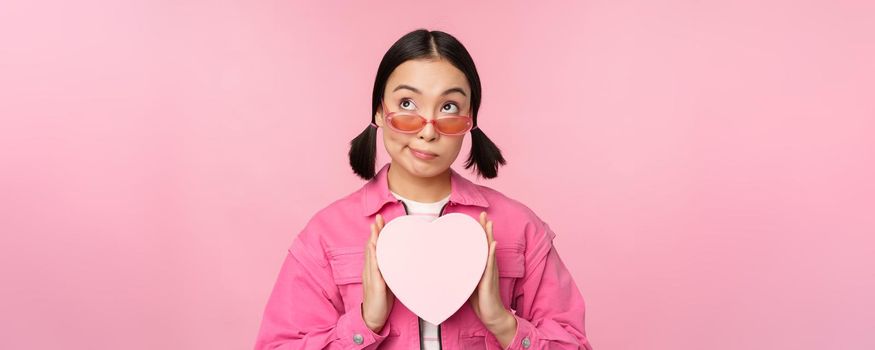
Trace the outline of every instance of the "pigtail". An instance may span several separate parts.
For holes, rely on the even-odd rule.
[[[500,150],[482,131],[479,127],[475,127],[470,131],[472,140],[471,145],[471,150],[468,158],[465,164],[466,169],[476,165],[476,170],[479,175],[485,178],[490,179],[497,177],[497,172],[499,165],[505,165],[506,161],[501,154]]]
[[[375,175],[377,125],[372,122],[360,134],[350,141],[349,161],[354,173],[366,180],[372,179]]]

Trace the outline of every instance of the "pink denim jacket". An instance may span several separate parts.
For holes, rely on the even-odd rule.
[[[370,235],[370,226],[379,212],[386,222],[406,213],[405,206],[390,193],[386,176],[391,163],[386,163],[376,176],[356,191],[332,203],[315,214],[291,244],[264,311],[255,349],[420,349],[418,317],[396,299],[386,323],[378,334],[366,327],[361,312],[363,294],[361,277],[364,261],[364,250]],[[554,231],[529,208],[491,188],[473,183],[451,169],[451,195],[441,215],[452,212],[468,214],[477,220],[483,210],[494,223],[494,239],[498,242],[496,253],[501,298],[505,306],[514,313],[518,325],[514,338],[505,349],[592,349],[584,329],[584,299],[553,245]],[[443,350],[468,349],[502,349],[495,336],[487,330],[467,301],[458,311],[439,326]]]

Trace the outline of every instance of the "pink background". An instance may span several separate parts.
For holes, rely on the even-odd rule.
[[[398,37],[420,26],[456,34],[473,55],[484,85],[480,126],[501,147],[509,162],[498,179],[481,182],[527,204],[557,231],[556,244],[587,301],[587,330],[596,349],[870,349],[875,347],[875,214],[875,5],[865,1],[611,1],[512,3],[394,1],[381,3],[244,1],[59,1],[7,0],[0,3],[0,200],[0,349],[246,349],[253,345],[263,308],[289,244],[314,212],[362,185],[347,165],[348,142],[368,124],[373,80],[381,56]],[[468,139],[455,169],[470,175],[461,165],[468,152]]]

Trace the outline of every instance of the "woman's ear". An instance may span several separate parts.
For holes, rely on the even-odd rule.
[[[374,119],[376,124],[380,127],[384,127],[382,109],[382,107],[378,107],[378,108],[374,115]]]

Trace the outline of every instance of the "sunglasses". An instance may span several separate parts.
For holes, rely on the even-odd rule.
[[[470,116],[455,115],[449,116],[441,116],[432,120],[428,120],[420,115],[409,111],[399,111],[395,112],[390,112],[384,117],[389,128],[397,132],[410,134],[419,132],[429,123],[433,124],[436,131],[444,135],[453,136],[463,135],[471,129],[473,124]],[[381,99],[383,111],[387,111],[385,105]]]

